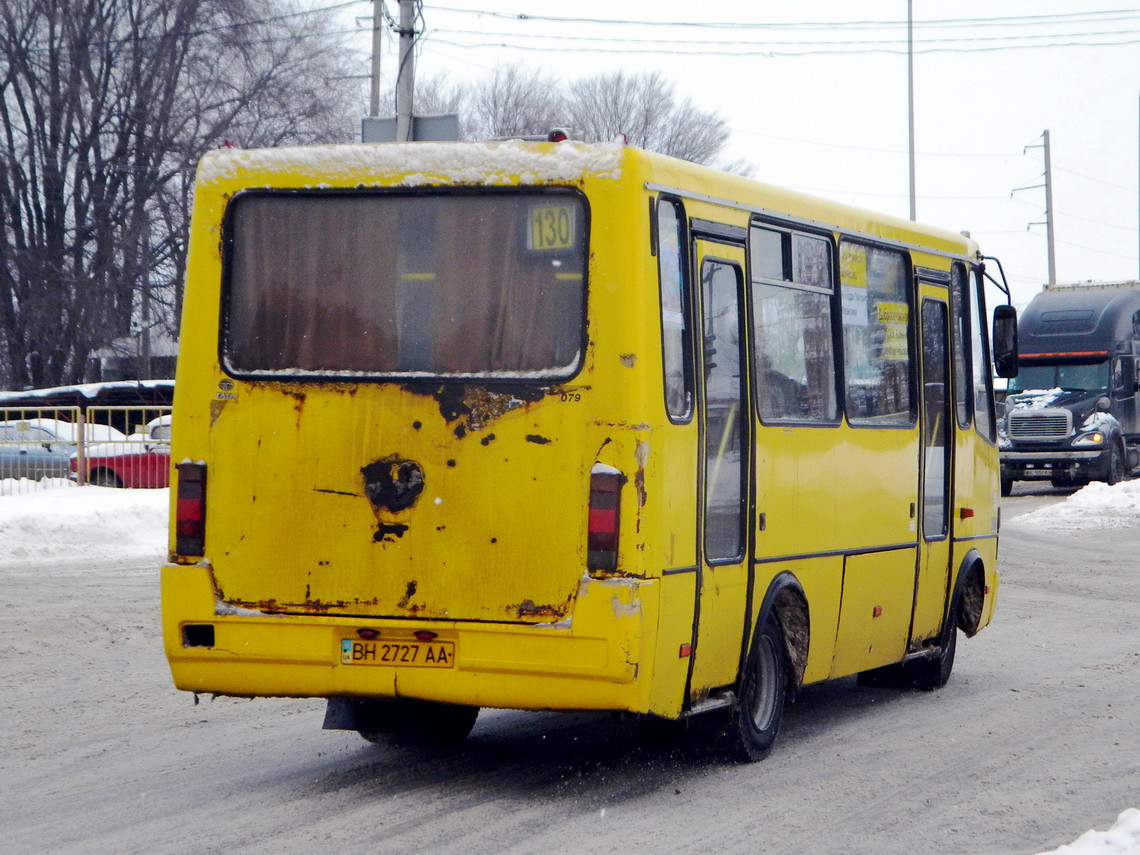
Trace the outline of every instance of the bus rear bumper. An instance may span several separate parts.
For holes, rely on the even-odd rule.
[[[582,580],[571,620],[550,624],[528,625],[307,615],[279,615],[232,609],[216,602],[210,567],[166,565],[162,571],[163,628],[165,649],[176,687],[198,693],[243,696],[409,698],[486,707],[522,709],[582,709],[646,711],[645,682],[638,680],[639,669],[647,668],[641,652],[650,650],[659,590],[655,579]],[[415,664],[342,664],[342,643],[361,639],[360,629],[376,632],[377,643],[410,644],[418,633],[434,633],[433,641],[444,644],[455,660],[444,667]]]

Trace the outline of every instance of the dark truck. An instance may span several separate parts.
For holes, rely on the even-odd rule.
[[[1056,487],[1080,486],[1097,479],[1114,485],[1140,467],[1140,411],[1137,404],[1137,358],[1140,353],[1140,282],[1045,286],[1021,314],[1018,326],[1019,350],[1019,375],[1009,381],[999,423],[1002,496],[1008,495],[1016,480],[1049,480]]]

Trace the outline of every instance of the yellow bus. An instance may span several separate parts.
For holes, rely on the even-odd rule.
[[[807,684],[858,674],[864,681],[936,688],[949,678],[958,630],[970,637],[991,620],[998,582],[999,472],[981,255],[969,237],[854,209],[615,143],[516,142],[361,145],[210,153],[197,175],[174,409],[171,556],[162,573],[164,644],[177,688],[202,694],[328,698],[325,727],[357,730],[367,738],[456,743],[468,735],[479,709],[602,710],[677,721],[720,710],[731,749],[744,760],[764,757],[777,734],[786,700]],[[1015,358],[1010,307],[995,311],[993,353],[1005,367]]]

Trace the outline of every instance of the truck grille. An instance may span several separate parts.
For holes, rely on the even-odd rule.
[[[1041,410],[1012,411],[1008,417],[1007,434],[1012,439],[1034,440],[1043,439],[1062,439],[1070,434],[1072,422],[1072,413],[1065,409],[1039,409]]]

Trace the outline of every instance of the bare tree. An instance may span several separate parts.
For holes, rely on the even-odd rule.
[[[744,162],[725,163],[720,158],[731,132],[725,119],[714,111],[699,109],[690,99],[678,100],[674,84],[659,72],[639,74],[607,73],[574,80],[567,85],[548,73],[515,64],[499,65],[490,77],[465,85],[452,85],[444,78],[430,79],[416,91],[416,113],[459,112],[462,136],[467,139],[483,139],[544,133],[554,127],[571,127],[593,141],[609,141],[623,134],[631,144],[691,161],[713,165],[746,174],[751,168]]]
[[[467,112],[465,126],[474,138],[493,138],[538,133],[564,123],[566,114],[563,105],[563,91],[556,77],[543,72],[513,64],[498,66],[492,76],[473,85],[465,101]]]
[[[328,39],[312,35],[310,19],[290,18],[283,4],[260,0],[6,0],[0,8],[0,340],[0,387],[18,388],[79,381],[89,352],[156,320],[174,325],[186,250],[186,227],[193,165],[204,151],[228,140],[252,146],[348,137],[355,123],[344,119],[345,98],[335,97],[343,56]]]
[[[590,139],[609,140],[623,133],[631,144],[698,163],[710,163],[719,155],[728,141],[730,130],[726,121],[714,112],[701,110],[688,99],[678,102],[675,93],[675,85],[658,72],[628,75],[620,71],[583,78],[571,83],[568,88],[568,110],[573,127],[584,131]]]

